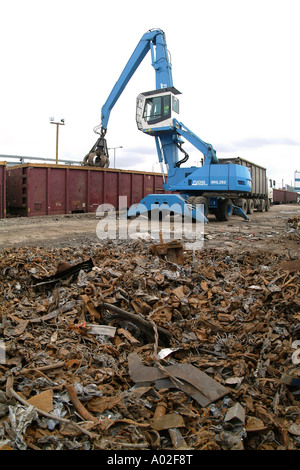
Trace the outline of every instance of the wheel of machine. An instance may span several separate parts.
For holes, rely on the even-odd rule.
[[[213,212],[217,220],[222,221],[221,208],[222,199],[219,199],[218,202],[217,207],[213,209]]]
[[[269,211],[270,207],[270,201],[271,200],[267,199],[265,201],[265,210],[268,211]]]
[[[254,201],[252,199],[248,199],[247,202],[247,213],[249,214],[253,214],[254,210]]]
[[[236,201],[236,205],[242,209],[245,214],[247,211],[247,200],[245,199],[239,199]]]
[[[265,200],[263,199],[261,199],[258,206],[257,210],[260,212],[264,212],[265,210]]]
[[[225,199],[221,201],[220,202],[220,207],[218,208],[221,219],[221,220],[226,221],[232,216],[233,210],[233,205],[231,200],[229,199]]]
[[[220,210],[220,203],[217,208],[213,209],[213,212],[216,218],[216,219],[221,221],[222,220]]]
[[[194,204],[194,199],[195,201],[196,196],[189,196],[187,202],[190,204]]]
[[[196,196],[193,203],[199,205],[203,205],[203,215],[206,217],[208,213],[208,204],[206,198],[203,196]]]

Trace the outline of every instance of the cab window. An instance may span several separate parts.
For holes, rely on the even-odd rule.
[[[177,113],[179,114],[179,100],[174,96],[172,96],[172,110]]]
[[[171,116],[171,95],[164,95],[162,96],[157,96],[146,99],[143,117],[149,125],[157,123],[166,119]]]

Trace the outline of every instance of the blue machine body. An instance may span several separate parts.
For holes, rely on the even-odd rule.
[[[139,130],[154,137],[159,161],[161,165],[164,181],[164,189],[170,192],[177,192],[177,195],[165,195],[163,199],[167,201],[169,196],[170,205],[174,205],[174,198],[178,198],[177,203],[181,208],[183,202],[187,202],[190,196],[205,195],[210,208],[217,207],[218,199],[225,199],[227,194],[243,194],[251,192],[251,174],[247,167],[236,164],[220,164],[213,146],[201,139],[177,119],[178,109],[177,95],[181,93],[173,87],[172,68],[169,56],[164,32],[160,29],[152,29],[143,35],[123,70],[101,110],[101,139],[99,139],[101,146],[105,136],[111,111],[132,76],[148,52],[151,51],[152,65],[155,71],[155,90],[140,94],[137,99],[137,112],[136,119]],[[187,161],[189,155],[181,148],[185,140],[190,143],[203,154],[203,165],[199,167],[182,167],[181,165]],[[159,206],[160,195],[151,195],[139,203],[149,211],[155,197]],[[247,216],[236,208],[236,213],[248,220]],[[167,168],[166,178],[163,172],[163,162]],[[179,160],[179,152],[184,153],[184,158]]]

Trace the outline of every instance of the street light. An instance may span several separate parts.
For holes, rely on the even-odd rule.
[[[109,148],[107,149],[110,150],[114,150],[114,169],[115,167],[115,163],[116,153],[116,149],[121,148],[123,148],[123,146],[117,146],[119,147]]]
[[[58,143],[59,129],[59,125],[65,125],[65,120],[63,119],[60,120],[60,122],[56,122],[54,121],[54,117],[50,117],[49,120],[50,120],[50,124],[56,124],[56,164],[58,164]]]

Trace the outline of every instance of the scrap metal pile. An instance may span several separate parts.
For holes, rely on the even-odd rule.
[[[0,355],[0,448],[5,449],[114,449],[271,450],[275,449],[296,450],[300,447],[299,383],[300,379],[300,337],[299,260],[292,260],[283,255],[258,251],[231,252],[203,249],[195,254],[187,251],[178,243],[165,244],[139,240],[106,242],[79,247],[25,247],[3,250],[0,259]]]

